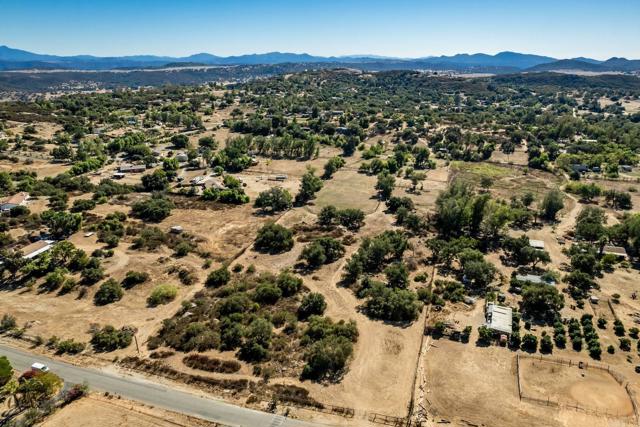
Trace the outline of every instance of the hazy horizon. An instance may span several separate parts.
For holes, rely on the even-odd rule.
[[[356,0],[345,2],[330,0],[319,3],[300,4],[292,0],[259,1],[255,0],[209,2],[197,0],[189,0],[178,3],[167,0],[129,2],[100,0],[89,3],[67,0],[52,3],[44,0],[22,1],[3,1],[3,25],[0,29],[0,45],[39,53],[65,56],[74,55],[115,56],[150,55],[181,57],[204,52],[221,56],[274,52],[305,53],[318,56],[368,55],[412,58],[469,53],[497,54],[503,50],[562,58],[588,57],[601,60],[613,57],[640,58],[640,27],[636,22],[640,14],[640,3],[615,0],[606,3],[570,0],[559,3],[548,0],[524,4],[502,1],[475,2],[462,0],[454,5],[431,1],[399,0],[393,2]]]

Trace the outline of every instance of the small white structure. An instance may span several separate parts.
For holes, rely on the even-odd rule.
[[[176,158],[178,162],[187,162],[188,160],[188,156],[186,153],[180,152],[182,153],[178,153],[175,157]]]
[[[545,246],[545,245],[544,241],[540,240],[529,239],[529,246],[536,249],[543,250],[544,250]]]
[[[17,206],[22,206],[26,205],[29,198],[28,193],[24,192],[20,192],[5,198],[0,201],[0,212],[6,212]]]
[[[500,306],[493,303],[489,303],[486,305],[485,316],[485,326],[491,330],[498,333],[510,335],[512,332],[512,309],[509,307]]]

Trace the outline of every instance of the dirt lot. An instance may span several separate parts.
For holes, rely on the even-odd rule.
[[[199,419],[144,405],[135,402],[95,395],[91,395],[67,406],[50,417],[43,423],[41,427],[79,427],[87,425],[87,420],[91,418],[91,425],[103,427],[127,427],[131,426],[142,427],[159,427],[194,426],[211,427],[217,425]]]

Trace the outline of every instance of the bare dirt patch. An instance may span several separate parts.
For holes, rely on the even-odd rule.
[[[43,423],[41,427],[79,427],[87,425],[87,420],[91,419],[91,425],[105,427],[121,427],[130,426],[143,427],[214,426],[218,424],[137,403],[120,399],[93,395],[72,403],[54,414]]]

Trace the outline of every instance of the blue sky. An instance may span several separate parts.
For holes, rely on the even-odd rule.
[[[495,53],[506,50],[549,55],[560,58],[587,56],[603,60],[614,55],[640,59],[640,0],[528,0],[441,0],[437,1],[425,0],[322,0],[316,1],[258,0],[127,0],[0,0],[0,44],[36,52],[65,55],[90,54],[102,56],[144,54],[180,56],[201,52],[223,55],[280,51],[326,55],[370,54],[409,57],[475,52]]]

